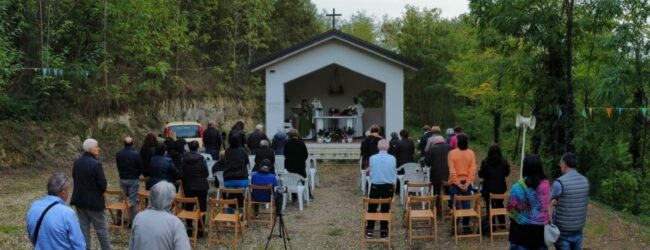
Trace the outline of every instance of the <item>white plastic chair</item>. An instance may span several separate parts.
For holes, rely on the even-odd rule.
[[[363,167],[363,160],[361,157],[359,160],[360,179],[360,185],[359,183],[363,195],[366,195],[366,189],[369,183],[368,184],[367,170],[364,170]]]
[[[310,155],[307,159],[305,163],[306,163],[306,172],[308,176],[312,191],[313,190],[315,190],[316,185],[319,185],[319,182],[317,172],[317,161],[314,157]]]
[[[400,189],[400,200],[401,204],[404,204],[405,200],[405,198],[408,194],[410,192],[416,192],[422,195],[423,191],[424,190],[405,190],[407,189],[406,182],[410,182],[417,183],[427,182],[423,173],[421,172],[417,172],[415,173],[405,174],[403,178],[401,183],[400,183],[402,187]]]
[[[249,177],[252,172],[252,170],[255,164],[255,155],[249,155],[248,158],[249,158],[249,162],[247,166],[249,175]]]
[[[281,178],[282,186],[286,187],[287,193],[283,197],[283,203],[282,207],[284,211],[285,207],[286,209],[287,197],[291,198],[291,194],[296,193],[299,203],[299,210],[303,212],[303,199],[307,201],[307,205],[310,205],[309,196],[309,185],[305,185],[307,179],[298,174],[292,173],[288,173],[283,175],[279,178]]]
[[[397,170],[397,171],[404,170],[406,176],[407,175],[413,173],[415,173],[422,172],[419,164],[414,162],[409,162],[411,163],[406,163],[401,165]]]
[[[284,160],[285,160],[284,156],[280,155],[276,155],[275,158],[275,172],[277,175],[281,174],[288,173],[284,165]]]

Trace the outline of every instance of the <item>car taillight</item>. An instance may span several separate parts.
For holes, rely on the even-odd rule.
[[[200,137],[203,138],[204,134],[204,130],[202,126],[200,124],[199,129]]]

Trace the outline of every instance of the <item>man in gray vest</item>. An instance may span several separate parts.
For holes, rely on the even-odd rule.
[[[554,224],[557,225],[560,231],[560,235],[555,245],[556,249],[562,250],[569,249],[582,249],[583,230],[586,220],[587,210],[589,198],[589,183],[586,177],[582,175],[575,169],[577,165],[577,159],[575,154],[571,153],[566,153],[561,158],[560,165],[563,175],[553,183],[551,195],[551,204],[555,206],[554,219]]]

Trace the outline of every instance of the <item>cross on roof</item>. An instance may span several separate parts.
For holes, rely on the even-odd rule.
[[[335,8],[333,8],[333,10],[332,14],[326,14],[326,16],[331,17],[332,17],[332,29],[336,29],[336,22],[335,20],[337,16],[341,16],[341,15],[339,12],[338,15],[335,11]]]

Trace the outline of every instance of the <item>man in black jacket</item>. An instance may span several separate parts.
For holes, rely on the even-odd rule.
[[[97,159],[99,152],[98,142],[93,139],[86,139],[83,144],[84,154],[74,162],[72,171],[74,182],[74,189],[71,200],[71,205],[75,206],[77,214],[86,243],[87,249],[91,249],[90,223],[94,226],[102,250],[111,249],[105,213],[105,201],[103,195],[107,188],[107,184],[102,165]]]
[[[247,141],[247,145],[250,150],[252,155],[255,155],[257,150],[260,146],[260,142],[263,140],[269,140],[266,134],[262,131],[263,129],[263,125],[259,124],[257,126],[256,124],[256,129],[252,132],[250,134]]]
[[[409,134],[407,130],[404,129],[400,131],[401,140],[396,143],[396,162],[398,167],[406,163],[415,162],[414,158],[415,148],[414,144],[409,138]],[[399,174],[403,174],[405,172],[402,170]]]
[[[222,139],[221,132],[215,127],[215,123],[211,120],[208,124],[208,128],[205,130],[203,140],[205,149],[207,153],[211,155],[214,161],[219,161],[219,151],[221,147],[222,143]]]
[[[187,198],[197,197],[199,203],[200,211],[205,213],[206,209],[207,197],[209,187],[207,179],[209,175],[207,163],[203,156],[197,152],[199,145],[197,141],[193,141],[188,144],[190,152],[185,153],[182,157],[181,165],[183,174],[182,181],[184,193]],[[185,209],[190,211],[195,208],[193,204],[186,204]],[[192,228],[192,221],[187,219],[187,224],[189,228]],[[199,237],[203,237],[203,232],[198,232]]]
[[[419,141],[418,146],[417,148],[420,153],[420,157],[424,157],[425,153],[425,149],[428,139],[432,136],[431,127],[428,125],[424,125],[422,129],[423,129],[424,133],[420,138]]]
[[[430,181],[434,187],[434,194],[439,195],[441,191],[441,186],[443,182],[447,182],[449,178],[448,155],[449,151],[451,150],[451,146],[447,144],[442,136],[437,135],[433,137],[432,143],[433,143],[425,154],[425,164],[430,167]]]
[[[377,146],[379,141],[383,139],[379,134],[379,126],[373,124],[370,128],[370,135],[366,136],[362,142],[360,149],[362,160],[362,168],[367,169],[369,165],[369,158],[373,155],[379,153]]]
[[[139,187],[139,178],[142,168],[141,159],[138,152],[133,147],[134,138],[128,136],[123,140],[124,148],[116,154],[116,163],[120,179],[120,186],[125,195],[128,197],[130,209],[130,221],[132,222],[137,212],[137,194]]]

